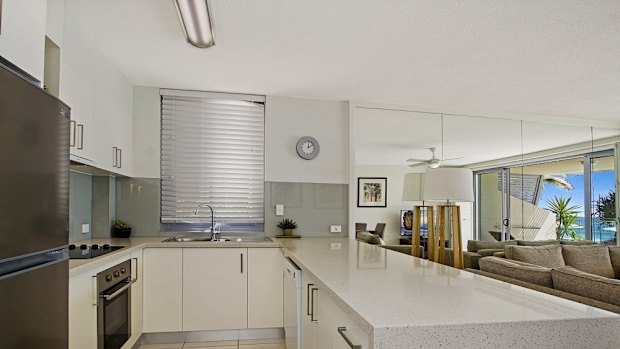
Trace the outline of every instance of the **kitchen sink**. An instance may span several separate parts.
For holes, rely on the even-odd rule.
[[[223,242],[237,242],[241,243],[246,242],[253,242],[251,243],[263,242],[268,243],[273,242],[269,237],[259,236],[223,236],[219,237],[217,241],[211,241],[210,236],[197,236],[193,235],[187,236],[182,235],[180,236],[176,236],[165,239],[163,242],[210,242],[214,243]]]

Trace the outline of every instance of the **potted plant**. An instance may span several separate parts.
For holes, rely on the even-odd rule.
[[[283,229],[285,237],[286,236],[292,236],[293,232],[293,230],[297,228],[298,226],[296,222],[288,218],[285,218],[278,222],[277,227]]]
[[[131,234],[131,230],[132,230],[131,226],[119,219],[114,219],[112,222],[112,237],[119,238],[128,238]]]

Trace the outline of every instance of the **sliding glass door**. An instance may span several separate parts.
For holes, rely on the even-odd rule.
[[[477,173],[478,215],[477,233],[480,240],[504,240],[508,239],[535,240],[557,239],[566,240],[593,240],[598,242],[614,244],[617,226],[615,202],[615,176],[614,165],[615,160],[612,150],[577,157]]]

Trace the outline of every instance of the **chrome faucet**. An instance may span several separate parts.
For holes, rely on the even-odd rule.
[[[204,203],[200,203],[196,208],[195,211],[195,215],[198,215],[198,212],[201,207],[207,207],[210,209],[211,215],[211,234],[210,241],[217,241],[218,239],[217,233],[215,230],[214,211],[210,205]]]

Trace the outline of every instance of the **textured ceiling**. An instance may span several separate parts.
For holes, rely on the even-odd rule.
[[[100,48],[133,84],[177,88],[400,104],[469,111],[476,115],[499,113],[512,113],[576,118],[620,122],[620,1],[568,1],[558,0],[522,1],[472,0],[468,1],[408,0],[313,0],[210,0],[216,45],[208,49],[197,49],[185,43],[172,0],[67,0],[68,15],[75,16]]]

